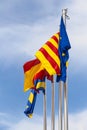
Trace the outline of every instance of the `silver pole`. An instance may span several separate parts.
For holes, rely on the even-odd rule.
[[[64,83],[64,130],[68,130],[68,88],[67,83]]]
[[[55,97],[55,91],[54,80],[53,78],[52,89],[52,97],[51,101],[52,99],[51,108],[51,130],[55,130],[55,106],[54,108],[55,104],[55,100],[54,95]]]
[[[59,94],[58,92],[59,97],[58,100],[59,98],[58,102],[59,106],[58,104],[59,107],[59,111],[58,122],[58,130],[62,130],[62,119],[63,121],[62,116],[62,94],[63,84],[61,80],[59,83],[59,88],[58,86],[59,90],[58,89]]]
[[[46,109],[46,89],[45,92],[43,95],[43,116],[44,120],[43,125],[43,130],[47,130],[47,122]]]
[[[67,80],[64,84],[64,130],[68,130],[68,91]],[[62,12],[63,17],[65,24],[66,27],[66,18],[68,17],[67,14],[67,9],[63,9]]]

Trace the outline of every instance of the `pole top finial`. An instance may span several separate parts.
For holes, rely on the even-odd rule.
[[[65,19],[69,19],[71,18],[67,15],[68,9],[67,7],[66,9],[62,9],[62,16],[65,16],[67,18]]]

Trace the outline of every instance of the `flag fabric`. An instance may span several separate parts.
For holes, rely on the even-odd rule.
[[[38,92],[40,91],[44,92],[42,93],[45,94],[45,90],[46,86],[45,81],[45,77],[43,77],[43,79],[38,78],[40,79],[34,79],[34,83],[35,87],[31,90],[28,100],[26,108],[24,112],[26,115],[27,116],[30,118],[32,118],[34,109],[35,107],[37,95]],[[39,73],[40,73],[40,72],[39,71]]]
[[[24,92],[28,91],[29,89],[34,88],[34,84],[33,79],[35,74],[39,72],[37,71],[40,71],[44,69],[42,66],[41,62],[37,59],[32,60],[27,62],[23,65],[24,73]]]
[[[37,95],[38,92],[39,94],[39,91],[42,91],[43,94],[45,94],[46,83],[45,82],[46,77],[52,82],[53,81],[53,77],[49,75],[45,69],[41,69],[43,70],[38,70],[37,74],[36,72],[33,78],[33,80],[34,88],[33,86],[29,96],[25,111],[24,112],[26,115],[27,116],[30,118],[32,118],[33,114],[33,113],[35,106]]]
[[[48,77],[46,78],[52,82],[53,82],[53,76],[50,76],[46,70],[44,69],[45,70],[37,71],[39,72],[35,74],[33,80],[34,84],[34,88],[32,88],[32,89],[29,96],[25,111],[24,112],[26,115],[27,116],[30,118],[32,118],[34,109],[35,107],[36,102],[37,94],[39,91],[42,91],[43,94],[45,94],[46,83],[45,82],[46,77]]]
[[[64,17],[61,17],[60,30],[60,35],[59,48],[58,52],[59,51],[60,58],[61,64],[60,62],[61,70],[61,75],[59,75],[61,76],[57,75],[57,80],[55,81],[59,82],[60,80],[64,82],[66,82],[66,77],[67,77],[66,73],[68,58],[69,60],[69,55],[68,51],[71,47],[68,37],[64,23],[63,18]]]
[[[45,80],[46,78],[52,82],[53,82],[53,76],[50,76],[46,70],[44,69],[39,71],[34,75],[34,79],[33,77],[35,87],[33,87],[37,90],[35,91],[43,90],[41,91],[45,92],[46,85]]]
[[[60,75],[60,61],[58,49],[59,45],[59,33],[57,33],[53,35],[40,49],[36,52],[35,56],[39,59],[43,66],[49,74],[49,75],[53,75],[56,74]]]
[[[30,94],[28,98],[28,100],[25,111],[24,112],[26,115],[27,116],[30,118],[32,118],[35,105],[37,96],[37,92],[35,90],[31,90]]]
[[[71,47],[67,34],[65,26],[63,20],[63,18],[61,17],[60,32],[53,35],[41,48],[37,51],[35,55],[37,59],[32,60],[25,63],[23,67],[24,71],[24,91],[29,91],[27,90],[31,89],[30,96],[29,94],[28,100],[25,111],[24,112],[27,116],[31,118],[32,117],[35,106],[37,95],[38,92],[41,91],[45,94],[45,90],[46,86],[45,81],[46,78],[52,82],[53,82],[53,75],[56,74],[57,74],[57,78],[56,80],[58,83],[61,79],[64,82],[66,82],[66,71],[67,67],[66,65],[69,58],[69,54],[68,51]]]

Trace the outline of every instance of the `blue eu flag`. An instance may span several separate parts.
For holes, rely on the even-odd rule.
[[[63,18],[64,17],[61,17],[60,30],[60,37],[59,48],[58,52],[59,51],[61,66],[61,75],[58,75],[56,80],[57,82],[61,81],[66,82],[66,76],[67,78],[66,73],[67,66],[66,65],[69,58],[69,54],[68,51],[71,47],[68,37],[64,23]]]

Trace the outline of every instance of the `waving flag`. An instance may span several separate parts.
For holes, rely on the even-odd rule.
[[[37,92],[35,90],[31,90],[30,94],[28,98],[28,100],[25,111],[24,112],[26,115],[27,116],[30,118],[32,118],[33,113],[36,101],[37,96]]]
[[[29,118],[32,118],[34,109],[35,107],[36,100],[37,94],[37,92],[42,91],[44,95],[45,94],[45,90],[46,86],[45,81],[46,76],[51,82],[53,81],[53,77],[49,75],[45,69],[44,70],[38,71],[39,72],[35,74],[33,79],[34,85],[34,86],[33,90],[31,90],[28,100],[26,108],[24,112]]]
[[[56,74],[60,75],[60,60],[58,51],[59,43],[59,33],[57,33],[51,37],[40,49],[36,52],[35,56],[39,59],[43,66],[50,75],[52,75]]]
[[[37,59],[35,59],[30,61],[29,61],[25,63],[23,67],[24,71],[24,91],[26,91],[32,88],[34,88],[34,84],[33,79],[35,74],[39,71],[44,69],[42,66],[41,62]]]
[[[68,51],[71,47],[68,37],[64,23],[63,18],[62,16],[61,18],[60,31],[60,35],[59,48],[59,52],[61,64],[60,63],[61,69],[61,75],[59,76],[58,74],[57,78],[57,82],[61,80],[61,81],[66,82],[66,76],[67,62],[69,58],[69,54]]]
[[[46,87],[45,80],[46,78],[52,82],[53,82],[53,76],[50,76],[46,70],[44,69],[39,71],[34,75],[34,79],[32,80],[34,80],[34,84],[37,91],[42,90],[44,92]]]
[[[27,102],[27,105],[26,108],[24,112],[29,118],[32,118],[33,115],[33,112],[35,107],[35,103],[36,103],[36,97],[37,97],[37,94],[39,91],[42,91],[43,93],[45,93],[46,84],[45,84],[45,77],[43,75],[44,75],[44,72],[43,75],[41,75],[42,74],[42,70],[41,73],[39,72],[37,73],[38,76],[38,73],[39,73],[39,75],[40,77],[37,76],[37,79],[35,74],[35,78],[33,78],[34,86],[31,91],[29,96],[29,95],[28,102]],[[42,77],[41,77],[42,76]]]

